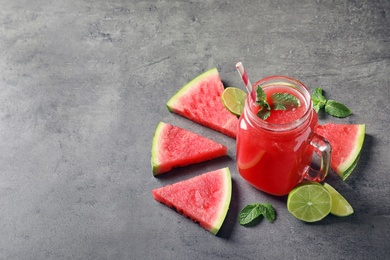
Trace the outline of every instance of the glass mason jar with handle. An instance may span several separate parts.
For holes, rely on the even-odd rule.
[[[287,93],[296,97],[299,101],[299,106],[280,110],[271,110],[270,116],[264,120],[257,115],[260,107],[252,98],[254,93],[247,95],[244,111],[240,118],[236,143],[237,166],[240,174],[245,180],[258,189],[270,194],[280,196],[288,194],[292,188],[305,179],[318,182],[323,180],[327,175],[330,163],[331,147],[327,140],[314,132],[318,119],[317,115],[313,108],[310,93],[302,83],[295,79],[283,76],[271,76],[258,81],[253,86],[252,91],[256,92],[257,87],[261,87],[266,94],[268,102],[272,105],[272,94]],[[311,167],[313,153],[317,153],[321,159],[319,170]]]

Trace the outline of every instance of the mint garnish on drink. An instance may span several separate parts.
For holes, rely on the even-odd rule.
[[[260,105],[261,107],[257,114],[261,119],[265,120],[270,116],[271,112],[271,110],[285,110],[298,107],[300,106],[300,102],[298,98],[291,94],[287,93],[275,93],[271,95],[271,101],[272,101],[271,105],[267,102],[266,97],[266,95],[263,89],[259,86],[258,85],[256,90],[257,96],[256,103]]]
[[[275,93],[271,95],[271,99],[273,103],[272,109],[277,110],[285,110],[295,108],[300,106],[300,102],[299,99],[294,96],[294,95],[286,93]]]
[[[252,203],[254,204],[249,204],[244,207],[240,212],[238,218],[238,220],[239,224],[243,225],[247,225],[251,223],[255,220],[263,216],[269,221],[272,223],[275,219],[276,218],[276,214],[275,210],[271,204],[267,203]]]
[[[339,102],[332,100],[328,100],[324,97],[322,93],[324,91],[320,88],[317,88],[313,91],[312,96],[313,106],[314,110],[318,113],[320,109],[324,108],[325,112],[332,116],[342,118],[346,117],[352,114],[351,110],[343,104]]]

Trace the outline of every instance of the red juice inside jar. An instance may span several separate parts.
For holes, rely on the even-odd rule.
[[[271,84],[264,85],[263,89],[266,94],[268,103],[272,106],[271,95],[275,93],[287,93],[295,96],[300,102],[299,107],[291,108],[284,110],[271,110],[270,116],[265,120],[260,119],[256,112],[261,108],[248,97],[245,104],[244,113],[240,116],[239,127],[237,137],[237,165],[239,173],[244,179],[257,188],[263,191],[271,194],[280,196],[285,195],[304,178],[310,167],[313,150],[312,146],[309,144],[314,128],[318,121],[317,115],[312,108],[310,94],[304,93],[297,88],[276,81]],[[258,86],[257,82],[254,87]],[[302,88],[307,92],[306,88]]]

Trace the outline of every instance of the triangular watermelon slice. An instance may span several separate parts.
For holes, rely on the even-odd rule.
[[[155,188],[152,192],[154,199],[174,209],[178,212],[198,223],[204,228],[216,236],[221,227],[227,214],[229,208],[231,197],[232,186],[229,168],[228,167],[205,173],[192,178],[156,189]]]
[[[151,161],[153,174],[156,175],[170,171],[174,167],[185,166],[191,164],[197,163],[223,156],[227,154],[227,147],[207,138],[184,129],[166,123],[160,122],[157,127],[152,142],[152,152]]]
[[[207,71],[195,78],[180,89],[166,104],[169,111],[176,113],[193,121],[222,133],[235,139],[238,123],[238,118],[227,110],[223,105],[221,97],[224,87],[217,69],[214,68]]]
[[[344,180],[349,176],[356,166],[359,159],[361,150],[363,145],[365,134],[365,124],[340,124],[328,123],[326,124],[317,126],[315,132],[322,136],[328,140],[332,148],[331,161],[331,168]]]

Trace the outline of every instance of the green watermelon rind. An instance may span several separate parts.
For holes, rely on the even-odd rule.
[[[165,123],[161,122],[157,125],[152,141],[151,160],[152,169],[153,175],[158,175],[159,173],[159,165],[160,163],[158,157],[159,153],[158,148],[158,143],[163,131],[164,125],[164,124]]]
[[[185,85],[177,92],[172,96],[166,104],[166,106],[170,112],[176,112],[175,107],[174,109],[175,104],[182,96],[186,94],[190,88],[203,80],[208,77],[214,75],[219,75],[217,68],[213,68],[201,74],[193,79]]]
[[[216,218],[214,223],[212,223],[210,229],[208,229],[208,231],[215,235],[218,233],[227,215],[231,200],[232,190],[232,184],[231,175],[230,171],[228,167],[220,169],[223,171],[224,175],[224,180],[223,178],[224,186],[224,193],[222,202],[220,204],[220,208],[218,212],[219,213]]]
[[[359,124],[358,126],[357,124],[358,130],[356,136],[355,143],[355,147],[350,154],[348,158],[335,169],[336,173],[345,181],[350,175],[355,168],[359,160],[361,152],[365,137],[365,124]]]

